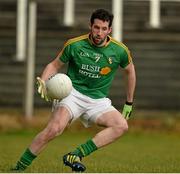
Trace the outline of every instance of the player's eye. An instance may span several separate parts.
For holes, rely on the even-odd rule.
[[[107,27],[103,27],[102,30],[105,31],[107,30]]]
[[[93,27],[96,29],[100,29],[100,27],[96,26]]]

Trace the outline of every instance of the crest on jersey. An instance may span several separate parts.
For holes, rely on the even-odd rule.
[[[112,64],[112,58],[110,56],[108,59],[109,64]]]

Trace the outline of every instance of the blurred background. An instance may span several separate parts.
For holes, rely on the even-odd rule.
[[[129,47],[136,67],[137,77],[137,85],[136,89],[134,107],[136,111],[160,111],[165,112],[167,111],[178,112],[180,107],[180,25],[179,21],[180,13],[180,0],[97,0],[37,0],[0,0],[0,105],[2,112],[9,111],[18,109],[25,118],[33,118],[34,110],[51,108],[51,104],[46,102],[37,94],[35,78],[41,74],[43,69],[50,61],[54,59],[63,46],[64,43],[67,39],[87,33],[89,31],[88,26],[91,13],[98,8],[104,8],[113,12],[115,17],[113,27],[113,37],[122,42]],[[125,101],[125,93],[120,70],[117,73],[110,92],[110,97],[115,107],[121,109]],[[66,73],[66,67],[62,70]]]

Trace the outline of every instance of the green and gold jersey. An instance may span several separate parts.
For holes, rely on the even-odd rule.
[[[113,79],[116,71],[120,67],[125,68],[132,60],[129,51],[127,47],[121,43],[116,41],[108,35],[108,41],[106,45],[102,47],[97,47],[93,44],[89,38],[89,34],[87,34],[82,36],[71,39],[66,42],[62,50],[59,55],[60,60],[65,63],[69,62],[67,73],[71,80],[72,80],[73,86],[76,90],[83,94],[95,99],[102,98],[107,96]]]

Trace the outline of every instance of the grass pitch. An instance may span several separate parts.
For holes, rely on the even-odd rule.
[[[86,172],[91,173],[101,173],[99,172],[108,173],[128,173],[137,173],[135,172],[142,173],[154,172],[159,173],[169,173],[180,172],[180,139],[179,135],[175,134],[171,134],[154,132],[130,132],[114,143],[104,148],[100,149],[91,155],[83,159],[83,161],[87,168]],[[74,149],[79,143],[83,143],[88,138],[93,136],[92,132],[80,130],[82,131],[73,133],[72,131],[68,132],[67,131],[61,136],[56,138],[54,141],[50,142],[48,146],[26,171],[32,173],[44,172],[57,173],[61,173],[72,172],[68,167],[63,166],[62,159],[62,155]],[[35,131],[22,131],[14,133],[0,133],[0,152],[1,156],[0,161],[0,172],[9,172],[9,169],[13,166],[20,155],[25,149],[37,132]]]
[[[96,151],[89,156],[83,159],[83,162],[87,168],[86,172],[89,173],[180,173],[180,119],[180,114],[177,114],[175,118],[173,113],[166,113],[164,114],[156,113],[143,112],[136,114],[136,119],[131,119],[129,131],[122,137],[114,143]],[[0,110],[0,173],[5,173],[10,172],[10,168],[14,165],[21,155],[31,142],[34,136],[44,127],[48,120],[47,111],[38,111],[39,117],[35,116],[35,118],[31,124],[27,126],[20,116],[19,112],[10,110],[12,111],[8,114],[6,110]],[[99,129],[95,127],[88,129],[84,129],[79,123],[75,123],[60,136],[48,144],[47,148],[34,160],[32,164],[25,172],[30,173],[69,173],[72,171],[67,167],[62,164],[62,156],[67,153],[75,149],[79,144],[84,143],[87,139],[92,138]],[[158,114],[161,118],[157,117]]]

